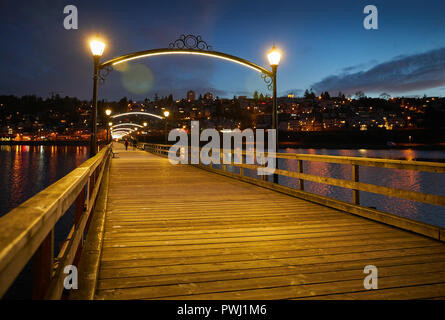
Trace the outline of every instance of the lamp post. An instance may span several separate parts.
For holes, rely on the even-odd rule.
[[[110,143],[109,128],[113,125],[111,124],[113,123],[109,122],[107,128],[107,144]],[[106,108],[105,113],[107,117],[107,121],[109,121],[109,117],[111,115],[112,111],[111,109],[107,109]]]
[[[92,113],[93,113],[91,129],[91,136],[90,157],[96,155],[97,151],[97,91],[99,68],[99,63],[105,47],[105,43],[98,40],[94,40],[90,42],[90,47],[93,57],[94,64],[93,85],[93,102],[92,106],[93,108]]]
[[[108,142],[111,142],[112,138],[111,140],[111,135],[110,128],[111,128],[113,124],[112,122],[108,122],[107,132],[107,136]]]
[[[142,139],[145,143],[147,140],[146,136],[147,132],[145,132],[146,128],[147,128],[148,124],[147,122],[143,122],[143,127],[144,131],[143,134],[145,134],[142,138]]]
[[[165,144],[167,144],[168,140],[167,124],[168,122],[169,111],[165,110],[163,114],[164,114],[165,120],[165,127],[164,129],[165,133]]]
[[[277,82],[276,84],[277,76],[277,69],[280,62],[281,57],[281,53],[276,49],[275,44],[267,55],[270,65],[272,69],[273,94],[272,102],[273,104],[272,109],[272,129],[276,130],[275,142],[276,146],[276,152],[278,152],[279,145],[278,132],[278,121],[277,98]],[[274,183],[278,183],[278,175],[274,173],[273,177]],[[276,158],[276,166],[278,170],[278,158]]]

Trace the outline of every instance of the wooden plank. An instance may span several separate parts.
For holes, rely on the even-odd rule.
[[[203,255],[194,255],[176,256],[173,254],[166,255],[156,254],[156,256],[146,255],[142,258],[129,260],[120,258],[117,254],[113,259],[103,260],[101,266],[103,270],[115,268],[118,269],[124,268],[174,265],[186,265],[208,263],[213,263],[236,261],[266,260],[271,259],[282,259],[286,258],[291,259],[299,257],[316,257],[320,256],[327,257],[334,255],[360,253],[364,255],[374,251],[395,250],[410,248],[417,248],[426,246],[425,242],[417,241],[405,241],[398,243],[394,242],[387,244],[360,246],[353,247],[349,246],[345,247],[327,248],[323,249],[317,248],[309,249],[293,248],[285,250],[281,249],[273,250],[261,248],[261,251],[256,253],[252,252],[252,248],[245,252],[235,252],[231,250],[217,255],[213,254]]]
[[[320,272],[332,272],[359,269],[363,272],[363,266],[374,263],[380,267],[386,267],[401,266],[400,271],[409,270],[401,267],[405,266],[409,267],[413,265],[436,263],[443,263],[445,259],[445,254],[440,255],[436,255],[432,259],[430,255],[398,256],[388,258],[368,260],[365,259],[345,262],[338,264],[326,263],[302,265],[291,265],[271,267],[257,267],[245,269],[227,270],[219,272],[208,272],[186,273],[132,277],[101,279],[98,285],[98,289],[105,290],[110,289],[132,287],[167,285],[187,283],[195,283],[219,280],[226,280],[256,278],[268,276],[282,275],[305,274],[309,277],[311,273]]]
[[[375,209],[358,206],[342,201],[315,194],[300,191],[295,189],[256,179],[244,176],[245,177],[239,177],[238,175],[228,172],[223,172],[203,166],[199,166],[199,168],[221,175],[230,177],[234,179],[242,181],[286,194],[317,203],[346,212],[370,219],[400,228],[418,233],[436,239],[440,239],[439,235],[441,228],[414,220],[384,212]]]
[[[402,286],[408,287],[434,285],[445,282],[445,246],[441,242],[310,202],[250,184],[244,183],[189,166],[172,166],[167,159],[151,155],[145,152],[128,150],[120,153],[120,158],[112,159],[107,210],[95,299],[271,299],[352,294],[363,289],[363,267],[371,263],[379,267],[379,284],[383,290],[392,290]],[[427,297],[441,297],[441,291],[436,290]],[[410,298],[409,294],[402,290],[399,297]]]
[[[212,295],[217,294],[227,299],[233,298],[246,300],[261,299],[290,299],[299,297],[318,296],[328,293],[346,293],[366,290],[363,285],[363,269],[347,271],[339,271],[328,273],[312,273],[309,277],[303,274],[299,274],[249,279],[242,279],[226,281],[215,281],[203,282],[198,285],[193,283],[177,285],[138,287],[98,291],[98,299],[185,299],[211,299]],[[415,268],[401,267],[381,268],[386,276],[379,277],[379,284],[381,289],[398,287],[402,285],[409,286],[415,285],[445,283],[444,263],[430,264],[432,272],[417,273]],[[425,271],[425,266],[417,265],[418,269]],[[409,291],[404,294],[409,297]]]

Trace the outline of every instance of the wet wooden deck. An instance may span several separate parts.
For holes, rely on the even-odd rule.
[[[171,165],[167,159],[137,150],[125,151],[119,143],[114,147],[120,157],[112,159],[110,172],[103,241],[95,298],[100,299],[410,299],[445,297],[445,247],[444,243],[336,210],[189,166]],[[363,270],[366,265],[375,265],[378,269],[378,290],[365,290],[363,284],[364,276]]]

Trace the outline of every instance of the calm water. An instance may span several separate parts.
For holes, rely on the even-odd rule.
[[[75,146],[10,146],[0,145],[0,217],[6,213],[43,189],[59,179],[74,169],[88,158],[88,148],[84,146],[77,147]]]

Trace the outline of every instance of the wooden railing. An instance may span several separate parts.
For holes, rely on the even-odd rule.
[[[110,157],[111,146],[107,145],[97,155],[89,159],[65,176],[5,215],[0,218],[0,297],[2,297],[27,263],[32,259],[32,298],[37,299],[61,299],[64,287],[64,268],[68,265],[75,265],[79,257],[83,244],[84,236],[88,229],[96,199],[107,164]],[[61,246],[58,256],[54,259],[54,229],[56,224],[73,204],[75,205],[74,221],[68,236]]]
[[[249,164],[243,163],[243,157],[239,157],[237,163],[232,160],[230,163],[224,164],[222,160],[224,154],[234,154],[234,150],[224,150],[220,149],[220,159],[221,169],[217,169],[213,164],[203,165],[200,160],[198,167],[215,172],[219,171],[226,175],[267,187],[349,212],[423,234],[438,239],[445,240],[445,230],[439,227],[405,218],[400,217],[371,208],[360,206],[360,192],[368,192],[381,195],[425,203],[445,207],[445,196],[430,194],[360,182],[359,167],[371,167],[428,172],[440,174],[445,173],[445,163],[370,158],[300,154],[280,153],[272,154],[264,153],[260,154],[265,157],[275,157],[279,159],[284,159],[297,161],[297,171],[290,171],[282,169],[275,169],[274,172],[279,175],[298,179],[298,189],[291,188],[271,183],[267,179],[267,175],[258,176],[257,179],[245,176],[244,169],[256,170],[261,167],[257,164]],[[341,179],[304,173],[303,166],[303,161],[321,162],[347,165],[351,165],[351,180]],[[304,181],[309,181],[349,189],[352,194],[352,203],[349,203],[304,191]],[[142,149],[168,157],[170,145],[146,144],[139,145]],[[239,173],[229,172],[226,166],[239,167]],[[246,151],[238,152],[246,157]]]

